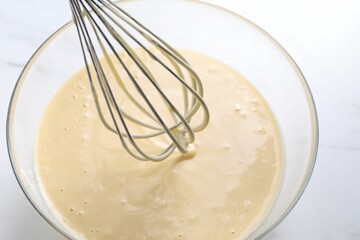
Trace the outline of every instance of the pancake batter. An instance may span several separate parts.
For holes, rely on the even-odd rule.
[[[117,136],[106,129],[99,119],[89,87],[85,68],[74,75],[59,91],[49,105],[40,127],[37,142],[36,162],[39,179],[53,209],[69,227],[83,239],[134,240],[172,240],[176,239],[197,240],[237,240],[246,237],[261,221],[271,207],[279,189],[283,167],[281,140],[276,123],[268,107],[257,91],[240,75],[225,65],[204,55],[189,51],[181,51],[203,81],[206,102],[210,110],[211,120],[207,128],[196,135],[195,154],[182,156],[176,152],[168,159],[160,163],[138,161],[130,157],[120,144]],[[150,65],[155,72],[157,68]]]

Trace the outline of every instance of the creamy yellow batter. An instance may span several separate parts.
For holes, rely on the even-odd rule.
[[[79,238],[89,239],[130,240],[171,240],[175,239],[198,240],[228,240],[245,238],[264,217],[271,206],[278,192],[283,168],[281,141],[276,123],[268,107],[257,91],[240,75],[225,65],[204,55],[189,51],[182,52],[203,81],[206,102],[210,110],[211,120],[208,127],[203,131],[196,134],[196,155],[182,156],[176,152],[168,159],[160,163],[138,161],[130,157],[120,144],[117,136],[104,128],[95,109],[85,70],[74,75],[59,91],[51,102],[45,114],[38,134],[36,157],[38,174],[45,193],[54,210],[70,228],[79,234]]]

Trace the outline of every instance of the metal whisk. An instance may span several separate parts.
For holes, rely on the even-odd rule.
[[[77,29],[86,66],[88,77],[98,113],[105,127],[119,136],[122,145],[130,155],[140,160],[160,161],[166,159],[176,149],[185,154],[189,151],[189,144],[194,143],[195,139],[194,133],[201,131],[209,124],[209,111],[203,99],[203,86],[198,76],[183,56],[168,44],[157,36],[117,5],[109,0],[70,0],[70,4]],[[165,91],[161,84],[148,67],[144,56],[146,56],[161,67],[170,76],[162,81],[176,81],[182,99],[181,104],[173,104],[173,97]],[[123,106],[117,91],[121,93],[136,111],[130,114]],[[155,138],[164,137],[168,140],[160,147],[156,146],[156,153],[151,146]],[[144,80],[140,80],[133,70],[135,67]],[[200,114],[195,124],[191,123],[194,116]],[[117,85],[115,85],[108,80],[112,77],[116,79]],[[139,54],[139,49],[145,54]],[[105,60],[100,60],[102,56]],[[202,109],[202,114],[198,112]]]

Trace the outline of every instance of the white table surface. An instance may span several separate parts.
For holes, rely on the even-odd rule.
[[[318,110],[320,125],[320,146],[317,164],[313,176],[305,193],[296,207],[286,219],[273,233],[268,239],[312,240],[319,239],[335,240],[360,239],[360,0],[208,0],[208,2],[219,3],[252,20],[274,36],[291,54],[302,70],[313,92]],[[24,65],[32,54],[49,35],[71,18],[67,0],[0,0],[0,240],[14,240],[33,239],[37,240],[62,239],[62,237],[45,223],[27,201],[13,175],[7,154],[5,134],[7,107],[13,87]]]

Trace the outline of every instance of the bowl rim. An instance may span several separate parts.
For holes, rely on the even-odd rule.
[[[289,206],[271,226],[266,229],[257,239],[261,239],[271,233],[289,214],[299,201],[310,181],[316,162],[319,145],[319,121],[314,98],[307,81],[304,75],[295,61],[282,45],[266,31],[256,24],[239,14],[233,11],[221,6],[201,0],[177,0],[175,1],[193,2],[222,11],[226,14],[234,16],[244,21],[259,32],[270,41],[280,50],[282,54],[288,61],[290,65],[296,73],[305,93],[309,109],[311,121],[311,139],[309,161],[304,177],[296,195],[294,197]],[[6,140],[8,153],[11,166],[17,181],[22,191],[30,203],[41,217],[52,227],[61,234],[69,239],[73,239],[70,235],[62,230],[46,217],[42,210],[38,208],[32,200],[30,195],[23,184],[19,173],[16,167],[16,161],[12,149],[12,134],[11,136],[13,108],[15,110],[18,94],[29,70],[38,57],[54,39],[64,31],[73,25],[73,21],[69,21],[48,37],[39,47],[27,62],[19,76],[16,83],[9,102],[6,121]],[[145,0],[123,0],[121,4],[128,2],[143,1]]]

